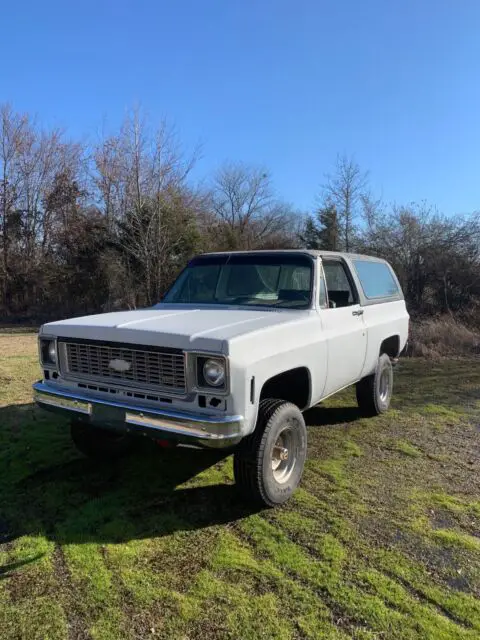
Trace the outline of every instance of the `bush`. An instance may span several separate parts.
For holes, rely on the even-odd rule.
[[[407,355],[413,357],[423,357],[431,359],[445,357],[462,357],[476,355],[480,355],[480,332],[470,328],[450,316],[445,316],[437,318],[418,320],[412,319],[411,323],[409,344]]]

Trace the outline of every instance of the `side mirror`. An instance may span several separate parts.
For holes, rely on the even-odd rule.
[[[335,301],[331,300],[329,300],[329,308],[336,308],[337,305],[336,305]]]

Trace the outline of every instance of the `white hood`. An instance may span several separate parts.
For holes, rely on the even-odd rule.
[[[228,353],[228,341],[239,336],[268,327],[296,321],[305,316],[305,311],[242,309],[235,307],[213,307],[193,308],[189,305],[171,304],[159,304],[155,308],[135,311],[115,312],[70,319],[43,325],[42,333],[54,336],[161,346],[192,350],[204,350]]]

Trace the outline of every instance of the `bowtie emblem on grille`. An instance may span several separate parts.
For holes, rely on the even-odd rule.
[[[114,359],[109,361],[109,368],[115,371],[120,372],[125,372],[130,370],[131,368],[131,363],[126,361],[127,360],[119,359]]]

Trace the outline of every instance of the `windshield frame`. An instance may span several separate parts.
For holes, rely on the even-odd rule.
[[[246,309],[263,309],[285,311],[298,311],[311,310],[314,306],[314,298],[316,271],[315,266],[316,262],[315,257],[306,252],[298,251],[263,251],[259,252],[218,253],[201,254],[192,258],[180,272],[160,300],[158,304],[199,306],[215,308],[222,307],[232,307]],[[234,304],[226,302],[178,302],[166,299],[176,284],[186,271],[194,266],[215,265],[224,266],[228,264],[277,264],[281,265],[290,264],[297,264],[302,267],[302,261],[304,266],[309,266],[311,270],[309,297],[308,303],[299,307],[287,307],[274,304]]]

